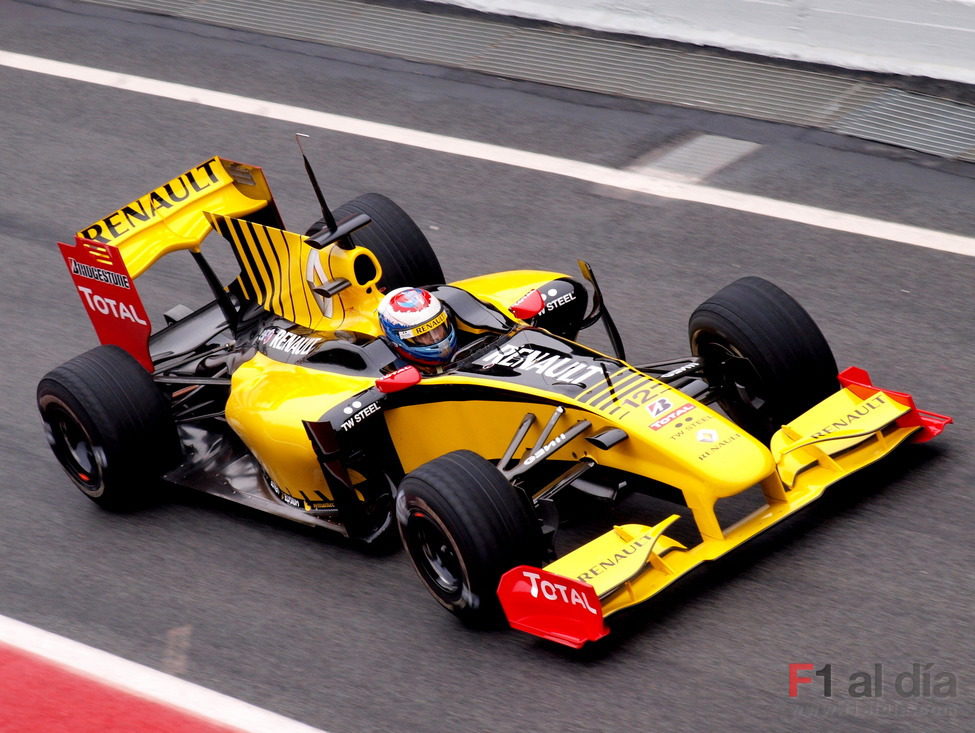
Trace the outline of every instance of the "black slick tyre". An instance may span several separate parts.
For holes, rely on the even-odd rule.
[[[38,384],[37,400],[49,444],[68,476],[83,493],[102,507],[115,510],[132,508],[150,497],[162,474],[177,462],[179,454],[177,434],[169,403],[146,370],[125,351],[115,346],[102,345],[78,356],[49,372]]]
[[[403,478],[397,498],[396,515],[402,540],[408,555],[421,580],[436,600],[466,623],[475,626],[492,626],[504,619],[496,594],[501,574],[520,564],[539,565],[542,559],[542,535],[528,497],[509,483],[493,464],[472,452],[462,450],[446,454],[423,465]]]
[[[382,276],[379,285],[385,292],[399,287],[432,285],[444,283],[444,275],[437,257],[425,235],[411,217],[391,199],[378,193],[366,193],[336,208],[332,213],[336,221],[358,214],[366,214],[372,219],[371,223],[351,235],[352,243],[370,249],[378,260],[382,269]],[[315,222],[306,234],[313,234],[325,226],[324,217]]]
[[[718,402],[734,421],[760,440],[767,441],[776,430],[838,389],[836,361],[819,327],[797,301],[775,285],[759,277],[745,277],[728,285],[695,309],[688,323],[691,352],[702,360],[706,379],[718,395]]]

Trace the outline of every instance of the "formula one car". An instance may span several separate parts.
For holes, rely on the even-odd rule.
[[[909,395],[875,387],[863,369],[837,370],[832,353],[815,323],[796,301],[768,281],[748,276],[720,290],[694,311],[689,322],[690,354],[682,360],[630,365],[589,264],[580,261],[582,276],[519,269],[448,283],[422,230],[395,204],[379,194],[366,194],[330,211],[304,158],[324,214],[304,235],[285,229],[261,169],[215,156],[83,229],[60,249],[102,344],[54,369],[38,385],[38,404],[53,452],[77,487],[99,505],[112,509],[139,501],[153,485],[191,487],[370,544],[399,536],[421,580],[440,604],[473,625],[506,618],[511,626],[576,648],[607,634],[605,617],[650,598],[704,561],[716,559],[818,498],[827,486],[887,454],[906,440],[928,441],[952,420],[917,408]],[[424,371],[402,362],[383,335],[376,312],[384,291],[401,286],[424,286],[445,304],[458,330],[458,349],[446,367]],[[634,491],[660,495],[688,508],[690,517],[674,513],[616,526],[558,557],[554,543],[566,497],[581,496],[612,502]],[[165,254],[188,249],[213,293],[213,301],[194,311],[177,305],[154,334],[134,282]],[[200,246],[212,231],[222,236],[239,262],[239,275],[226,286],[215,275]],[[728,527],[719,520],[715,505],[757,485],[765,498],[760,508]],[[608,355],[576,342],[578,332],[602,321],[615,354]],[[679,541],[671,526],[692,525],[695,542]]]

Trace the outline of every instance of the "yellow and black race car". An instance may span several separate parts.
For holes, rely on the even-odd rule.
[[[421,580],[442,605],[470,623],[506,618],[512,626],[573,647],[606,635],[605,616],[648,599],[706,560],[716,559],[819,497],[827,486],[887,454],[905,440],[928,440],[951,420],[916,408],[909,395],[874,387],[861,368],[838,372],[830,349],[811,317],[785,292],[756,276],[735,281],[699,306],[689,319],[690,355],[682,360],[640,365],[629,364],[590,267],[581,261],[582,279],[555,272],[517,270],[448,283],[421,229],[394,203],[379,194],[366,194],[330,211],[305,160],[322,208],[323,218],[302,235],[285,229],[261,169],[214,157],[92,224],[59,247],[102,344],[47,373],[38,386],[38,403],[52,449],[74,483],[94,501],[110,509],[139,501],[150,486],[177,483],[372,544],[399,535]],[[451,362],[436,370],[404,364],[383,334],[376,311],[384,292],[402,286],[424,286],[442,302],[456,325],[459,344]],[[557,557],[554,540],[566,498],[586,496],[612,502],[630,491],[665,496],[690,510],[619,525]],[[164,254],[188,249],[213,293],[213,301],[194,312],[177,305],[154,334],[134,282]],[[213,231],[223,236],[239,262],[239,275],[225,287],[203,255],[202,242]],[[729,526],[718,519],[717,504],[757,485],[762,506]],[[607,355],[575,341],[579,332],[602,320],[615,354]]]

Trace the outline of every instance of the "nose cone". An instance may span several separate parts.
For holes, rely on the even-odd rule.
[[[730,496],[762,480],[774,471],[775,465],[771,454],[767,447],[750,435],[739,431],[737,427],[726,421],[714,421],[713,426],[700,429],[681,444],[682,457],[689,469],[697,474],[710,488],[716,498]]]
[[[619,449],[627,451],[629,459],[642,465],[648,475],[682,489],[715,499],[733,495],[759,482],[774,471],[775,464],[768,448],[717,412],[674,389],[660,385],[646,404],[626,412],[608,412],[629,435],[630,440],[620,444]],[[629,470],[637,470],[637,464],[633,464]]]

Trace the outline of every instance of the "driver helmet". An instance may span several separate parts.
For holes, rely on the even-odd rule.
[[[423,365],[437,366],[450,362],[456,343],[456,334],[451,318],[443,304],[430,292],[421,288],[403,287],[392,290],[384,296],[378,308],[380,323],[385,334],[399,354],[408,360]]]

